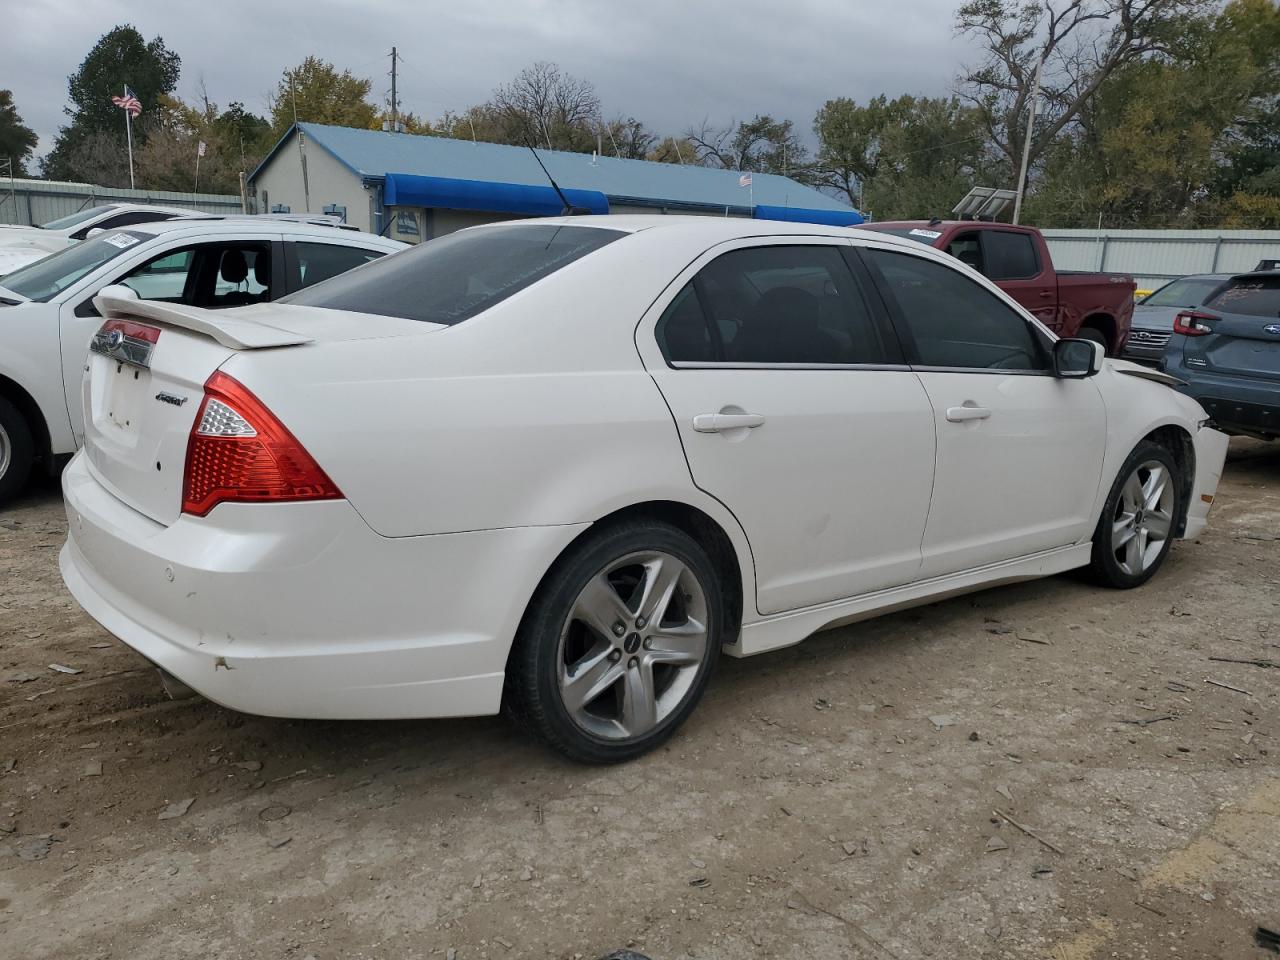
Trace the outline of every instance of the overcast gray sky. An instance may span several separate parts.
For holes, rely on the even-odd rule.
[[[148,40],[157,35],[183,59],[177,95],[192,100],[201,78],[218,105],[241,100],[252,112],[265,113],[267,96],[283,70],[313,53],[373,80],[373,96],[381,99],[389,86],[389,49],[394,42],[404,58],[400,84],[402,107],[429,118],[485,100],[494,87],[537,59],[549,60],[595,84],[607,114],[632,114],[662,134],[677,133],[706,117],[717,123],[764,113],[791,118],[807,139],[815,110],[828,98],[847,95],[862,101],[881,92],[943,94],[973,50],[951,34],[956,0],[498,0],[459,2],[292,0],[196,2],[189,0],[4,0],[6,26],[0,33],[0,89],[11,88],[20,114],[42,139],[37,152],[45,154],[64,119],[68,79],[98,37],[117,24],[133,23]]]

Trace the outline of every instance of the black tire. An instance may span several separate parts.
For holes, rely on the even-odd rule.
[[[1110,345],[1105,335],[1100,331],[1091,327],[1081,327],[1076,335],[1076,338],[1088,340],[1101,344],[1104,348],[1105,352],[1110,356]]]
[[[509,658],[504,695],[504,711],[519,724],[568,757],[586,763],[616,763],[633,759],[665,742],[695,708],[706,688],[719,655],[726,620],[720,578],[705,550],[692,537],[677,528],[658,521],[632,519],[592,531],[560,558],[544,579],[525,614]],[[654,710],[667,709],[652,728],[638,736],[606,736],[585,728],[567,707],[561,689],[561,675],[571,641],[584,651],[579,662],[587,662],[592,651],[605,651],[622,675],[595,704],[615,698],[619,717],[623,716],[622,698],[629,694],[630,672],[641,657],[658,656],[631,648],[632,641],[649,651],[650,637],[641,638],[635,621],[628,621],[624,635],[610,636],[570,617],[593,578],[626,576],[628,571],[646,569],[629,559],[647,553],[661,553],[684,565],[680,583],[690,583],[685,574],[693,577],[703,596],[697,600],[699,614],[705,616],[705,646],[699,662],[677,667],[658,664],[649,666],[650,690],[662,687],[667,704]],[[672,604],[693,606],[696,590],[671,592]]]
[[[7,503],[23,488],[30,474],[35,455],[34,443],[29,425],[19,410],[5,398],[0,397],[0,505]]]
[[[1115,589],[1130,589],[1146,583],[1161,567],[1176,535],[1176,524],[1182,512],[1185,493],[1182,488],[1182,476],[1171,453],[1165,447],[1150,441],[1143,441],[1133,450],[1120,469],[1105,502],[1094,536],[1088,575],[1095,583]],[[1115,545],[1115,525],[1128,515],[1124,502],[1125,487],[1137,471],[1139,475],[1145,465],[1155,463],[1163,465],[1173,491],[1168,533],[1159,549],[1135,571],[1119,559],[1120,548]]]

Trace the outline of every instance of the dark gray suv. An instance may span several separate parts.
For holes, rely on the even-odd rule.
[[[1198,400],[1222,431],[1270,440],[1280,438],[1280,272],[1271,271],[1234,275],[1202,306],[1178,313],[1163,354],[1163,370],[1187,383],[1179,389]]]

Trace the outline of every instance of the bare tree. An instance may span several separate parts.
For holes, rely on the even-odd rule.
[[[600,116],[600,102],[592,83],[567,75],[554,63],[540,61],[521,71],[512,81],[497,88],[488,106],[501,121],[507,141],[532,143],[554,149],[573,150],[592,149]]]
[[[956,31],[979,41],[987,53],[982,63],[966,68],[960,79],[960,94],[978,110],[988,135],[1012,171],[1018,168],[1037,67],[1042,63],[1041,110],[1029,157],[1033,164],[1053,139],[1074,120],[1105,80],[1124,64],[1165,51],[1170,26],[1186,16],[1207,8],[1211,0],[971,0],[957,11]]]
[[[659,139],[657,135],[644,126],[642,122],[632,117],[619,116],[603,125],[601,132],[602,146],[604,152],[624,159],[646,159],[657,144]]]
[[[751,120],[718,128],[707,120],[685,132],[685,139],[694,146],[699,164],[719,168],[782,174],[805,180],[809,177],[811,166],[807,150],[795,134],[791,120],[777,120],[767,115],[758,115]]]

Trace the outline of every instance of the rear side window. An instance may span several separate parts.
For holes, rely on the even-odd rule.
[[[1036,371],[1048,369],[1047,351],[1024,318],[986,290],[956,270],[939,263],[914,256],[879,250],[866,250],[866,255],[883,277],[885,288],[916,347],[918,365],[931,367]]]
[[[983,273],[992,280],[1028,279],[1035,276],[1040,272],[1033,239],[1030,235],[1011,231],[989,230],[983,232]]]
[[[1219,311],[1280,320],[1280,276],[1272,277],[1246,277],[1234,279],[1227,288],[1206,301],[1205,306]]]
[[[364,249],[359,247],[317,243],[298,242],[293,245],[298,267],[297,290],[309,287],[381,257],[385,252]]]
[[[675,298],[658,323],[657,337],[665,355],[670,362],[708,361],[735,364],[872,364],[885,362],[885,353],[877,328],[854,277],[837,247],[820,245],[754,247],[726,253],[707,265]]]
[[[471,318],[573,262],[624,236],[624,232],[602,228],[551,224],[534,224],[476,228],[434,239],[391,257],[386,257],[286,297],[282,302],[403,318],[448,325]]]

